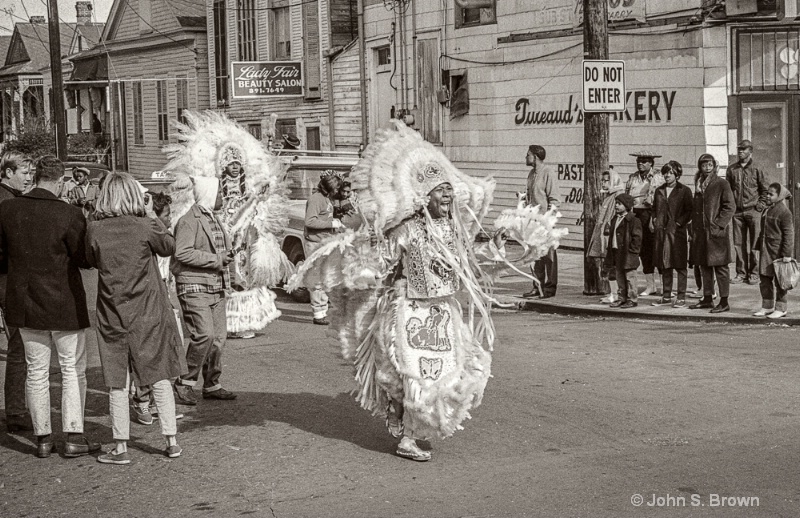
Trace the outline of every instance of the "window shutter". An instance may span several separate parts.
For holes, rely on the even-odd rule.
[[[320,46],[319,17],[319,3],[316,1],[307,1],[303,3],[303,16],[305,71],[305,99],[321,99]]]

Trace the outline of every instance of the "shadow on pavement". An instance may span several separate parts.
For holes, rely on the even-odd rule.
[[[364,449],[384,453],[393,451],[397,441],[388,434],[381,419],[374,418],[367,412],[361,409],[349,393],[341,393],[334,397],[311,393],[262,393],[237,391],[238,398],[231,402],[200,400],[195,420],[189,420],[180,427],[180,432],[186,434],[196,430],[202,430],[223,426],[262,426],[270,422],[282,422],[296,428],[322,437],[346,441]],[[179,406],[179,412],[188,407]]]

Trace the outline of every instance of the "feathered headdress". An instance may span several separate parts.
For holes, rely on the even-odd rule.
[[[258,330],[279,315],[271,302],[275,297],[267,288],[280,282],[293,272],[293,267],[282,251],[275,235],[281,233],[288,224],[288,188],[285,174],[288,166],[266,150],[264,146],[246,130],[223,114],[211,111],[199,112],[186,111],[186,124],[173,122],[178,132],[178,142],[164,148],[170,160],[164,169],[175,175],[176,180],[169,189],[174,201],[172,207],[173,221],[177,222],[197,200],[194,186],[203,178],[220,178],[224,168],[232,162],[239,162],[245,169],[245,194],[243,202],[225,216],[224,221],[232,238],[238,241],[249,239],[246,290],[228,298],[228,331]],[[255,230],[256,238],[248,238],[251,229]]]
[[[475,219],[481,220],[488,211],[495,185],[494,179],[486,178],[474,178],[459,171],[436,147],[424,140],[418,132],[409,128],[401,121],[393,119],[389,128],[378,130],[373,141],[366,149],[362,158],[353,168],[350,175],[351,186],[358,194],[363,214],[379,234],[383,234],[427,205],[428,193],[440,183],[449,182],[453,186],[457,207],[462,213],[462,218],[471,233],[479,231]]]

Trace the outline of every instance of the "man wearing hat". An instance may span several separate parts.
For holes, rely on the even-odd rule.
[[[736,206],[736,210],[733,217],[733,226],[734,244],[736,259],[736,277],[730,280],[734,284],[745,282],[752,284],[759,284],[758,265],[758,253],[755,242],[760,232],[760,223],[761,213],[767,205],[768,189],[768,184],[763,172],[752,161],[752,144],[750,140],[742,140],[738,145],[738,153],[739,161],[729,167],[726,173],[726,177],[733,193]]]
[[[543,163],[546,156],[546,149],[539,145],[530,145],[526,157],[526,165],[532,167],[528,175],[527,182],[526,202],[528,206],[539,206],[542,212],[559,206],[559,189],[557,175],[553,169]],[[552,247],[546,255],[537,260],[532,268],[533,275],[539,282],[538,287],[535,282],[531,291],[523,294],[523,297],[528,298],[534,297],[538,294],[542,298],[547,298],[555,296],[557,290],[558,274],[558,267],[556,250]]]
[[[661,156],[648,151],[640,151],[629,155],[636,157],[637,172],[631,175],[626,183],[625,192],[634,199],[633,213],[642,223],[642,236],[641,259],[643,271],[647,284],[645,290],[639,295],[646,296],[656,294],[653,253],[655,242],[654,230],[651,223],[653,202],[656,189],[666,182],[659,171],[653,169],[655,158],[660,158]]]

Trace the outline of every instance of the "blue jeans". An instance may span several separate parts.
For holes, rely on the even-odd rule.
[[[204,379],[203,392],[212,392],[222,388],[219,382],[221,371],[221,356],[227,335],[226,310],[226,301],[223,293],[190,293],[179,296],[179,300],[189,336],[189,344],[187,349],[186,358],[188,373],[178,378],[177,383],[188,386],[195,386],[201,372]]]
[[[736,275],[743,277],[758,274],[758,249],[754,246],[760,232],[760,225],[761,213],[752,208],[742,211],[737,211],[733,217],[733,226],[734,244],[736,255]]]

